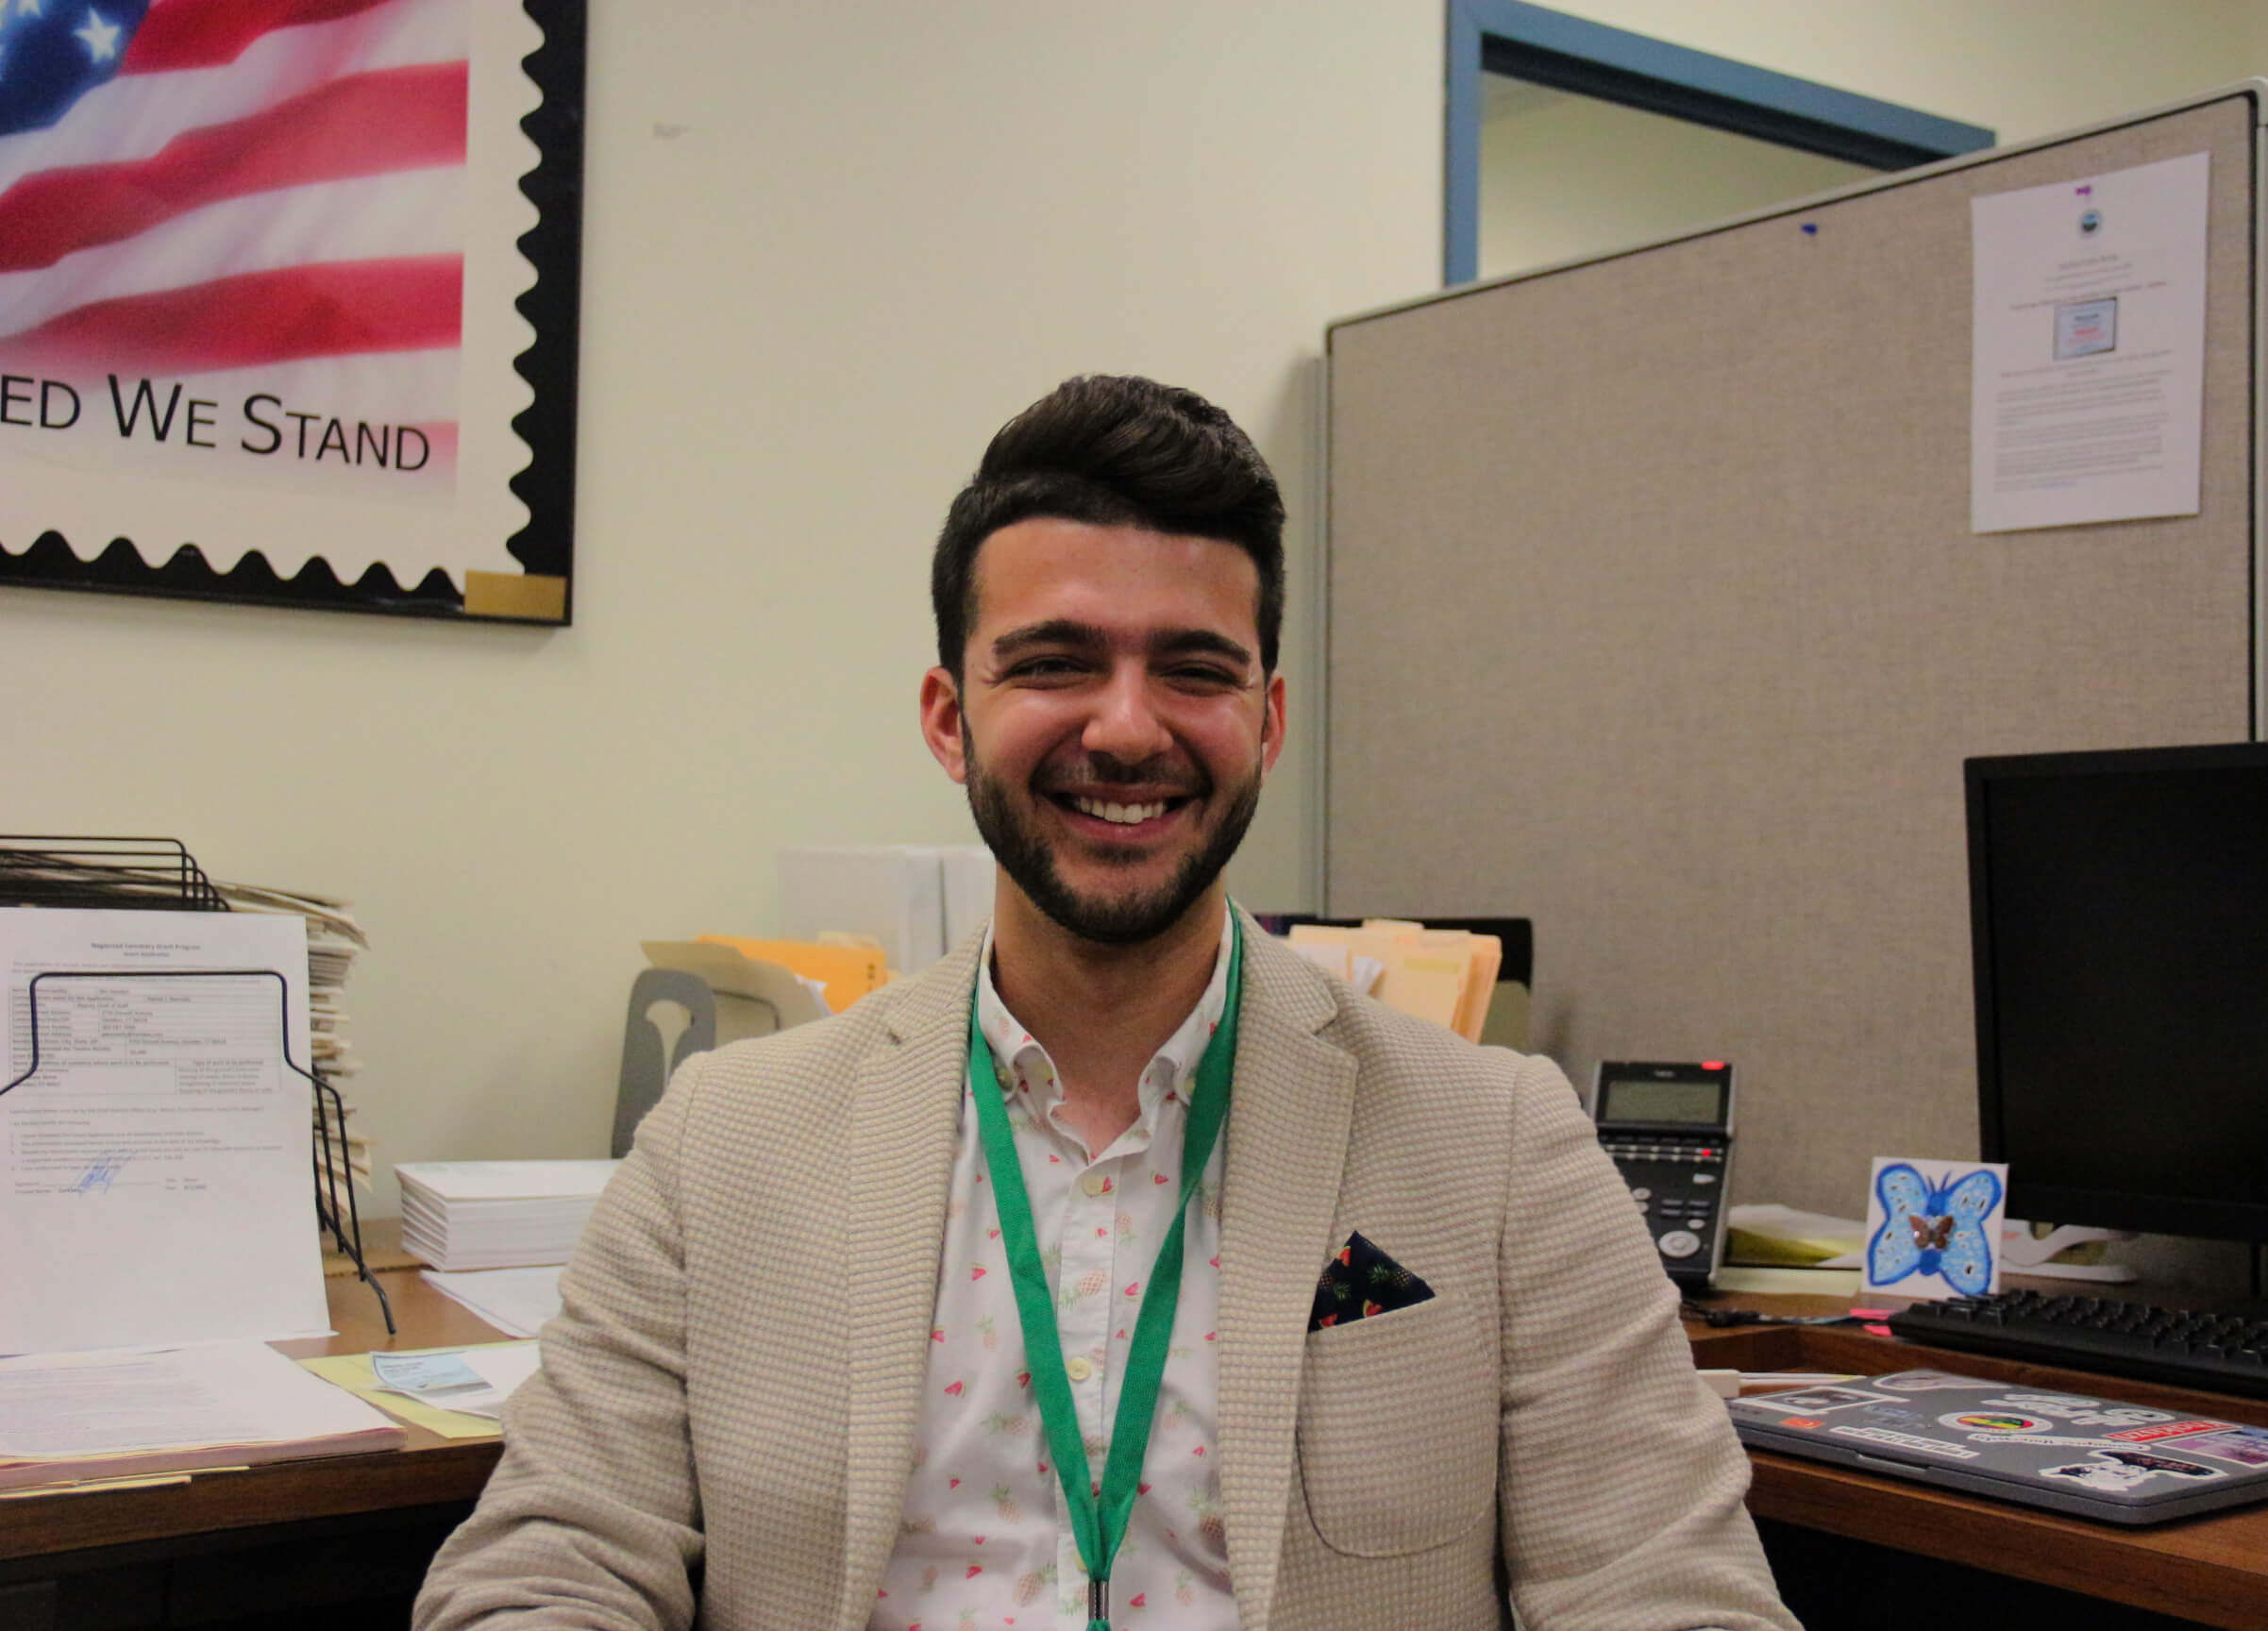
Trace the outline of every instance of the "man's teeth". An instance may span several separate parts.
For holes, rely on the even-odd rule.
[[[1079,797],[1072,799],[1074,807],[1082,813],[1117,824],[1134,824],[1164,815],[1167,806],[1164,801],[1129,805]]]

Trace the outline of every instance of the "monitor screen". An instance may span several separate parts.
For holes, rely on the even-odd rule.
[[[1966,765],[1982,1156],[2009,1164],[2008,1214],[2015,1217],[2216,1238],[2268,1240],[2268,744],[1974,759]]]

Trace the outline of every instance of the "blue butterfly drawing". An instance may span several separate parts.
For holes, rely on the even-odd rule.
[[[1868,1259],[1871,1284],[1884,1286],[1914,1274],[1939,1276],[1962,1295],[1982,1295],[1992,1283],[1993,1246],[1983,1225],[2001,1201],[2002,1185],[1997,1173],[1980,1169],[1934,1186],[1910,1164],[1900,1162],[1885,1167],[1877,1178],[1876,1188],[1886,1220],[1870,1242]]]

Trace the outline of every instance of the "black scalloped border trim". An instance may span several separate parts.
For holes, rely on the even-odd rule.
[[[516,244],[535,271],[535,282],[514,304],[536,330],[533,342],[513,362],[533,392],[533,402],[511,422],[529,451],[529,462],[508,484],[529,511],[529,520],[505,546],[526,573],[567,579],[569,600],[558,623],[571,622],[582,197],[586,0],[524,0],[524,9],[544,32],[544,43],[521,63],[541,98],[520,126],[538,148],[538,162],[518,182],[538,211],[538,222]],[[247,551],[228,573],[216,572],[197,545],[184,544],[161,565],[146,564],[130,540],[118,536],[92,562],[78,559],[59,530],[47,530],[20,554],[0,546],[0,583],[490,623],[552,620],[465,617],[462,596],[438,567],[406,589],[381,561],[350,584],[342,582],[323,555],[311,556],[292,579],[281,579],[259,549]]]
[[[538,212],[537,225],[516,242],[537,279],[514,303],[535,330],[535,341],[513,363],[533,392],[532,403],[512,420],[513,429],[530,449],[530,462],[509,484],[529,511],[529,521],[506,543],[528,574],[567,579],[568,599],[560,621],[572,621],[572,553],[576,465],[587,0],[524,0],[526,10],[544,31],[545,41],[522,64],[541,99],[520,126],[539,150],[539,161],[518,183]]]
[[[280,578],[259,549],[247,550],[229,573],[216,572],[196,545],[182,545],[163,565],[147,566],[129,539],[117,537],[92,562],[79,560],[58,530],[44,530],[22,555],[0,549],[0,583],[240,603],[436,617],[463,617],[462,598],[445,572],[436,566],[415,587],[404,590],[384,563],[373,563],[354,584],[342,583],[324,556],[313,556],[289,580]]]

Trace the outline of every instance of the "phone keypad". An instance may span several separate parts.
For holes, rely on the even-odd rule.
[[[1668,1269],[1680,1278],[1705,1276],[1710,1266],[1709,1245],[1716,1239],[1727,1150],[1722,1136],[1684,1140],[1659,1135],[1632,1137],[1604,1135],[1601,1143],[1615,1162]]]

